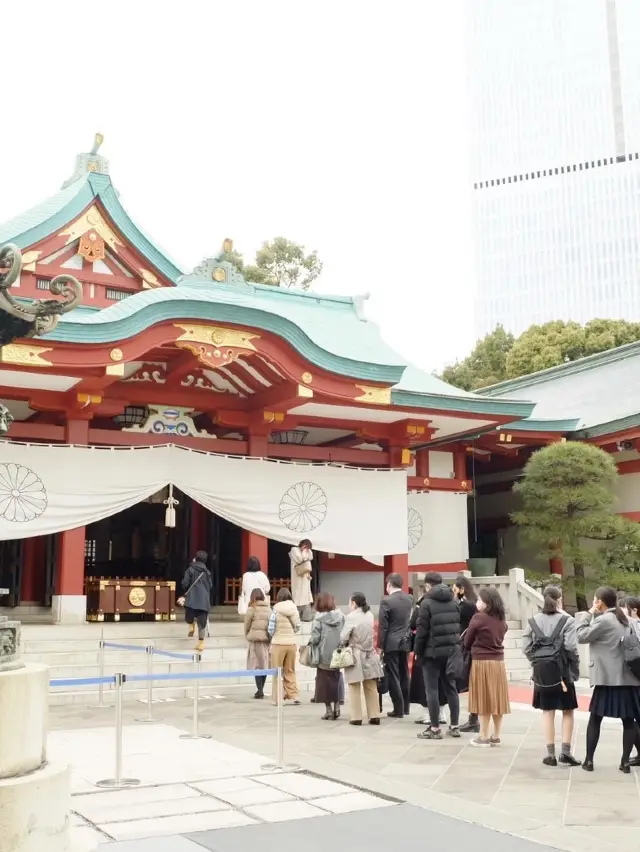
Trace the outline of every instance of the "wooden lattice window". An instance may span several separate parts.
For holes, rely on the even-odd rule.
[[[117,301],[122,300],[126,298],[131,295],[128,291],[115,288],[106,288],[106,298],[112,300]]]

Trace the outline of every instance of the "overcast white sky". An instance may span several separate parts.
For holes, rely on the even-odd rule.
[[[160,2],[114,0],[101,4],[23,0],[3,7],[2,79],[4,119],[0,145],[1,160],[0,221],[52,195],[72,172],[75,154],[90,149],[96,130],[107,137],[101,151],[110,161],[112,179],[132,217],[186,270],[217,251],[226,235],[250,258],[263,240],[281,234],[318,251],[326,266],[316,290],[342,294],[372,293],[366,313],[380,323],[387,342],[428,371],[467,353],[473,345],[473,265],[469,218],[462,0],[188,0]]]

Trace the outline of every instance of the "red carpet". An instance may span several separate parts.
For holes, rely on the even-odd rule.
[[[511,701],[515,703],[528,704],[532,703],[533,689],[529,686],[524,684],[514,685],[509,684],[509,696]],[[578,706],[580,710],[589,711],[590,694],[578,694]]]

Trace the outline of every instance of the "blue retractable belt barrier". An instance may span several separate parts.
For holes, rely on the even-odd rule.
[[[246,676],[265,676],[277,674],[277,669],[266,669],[262,670],[247,670],[216,672],[198,672],[157,674],[149,675],[127,675],[127,682],[145,682],[149,680],[159,681],[182,680],[219,679]]]
[[[50,686],[55,687],[100,684],[115,684],[116,680],[115,675],[102,677],[58,678],[50,679]]]
[[[154,655],[167,657],[170,658],[191,661],[193,660],[193,654],[187,654],[183,653],[166,651],[157,649],[154,648],[152,652]]]
[[[146,652],[146,646],[133,645],[129,644],[123,644],[103,641],[103,647],[109,648],[113,648],[132,651],[137,651]]]

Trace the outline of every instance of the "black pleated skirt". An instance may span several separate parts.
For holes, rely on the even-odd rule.
[[[599,716],[620,719],[632,719],[640,720],[640,687],[624,686],[617,687],[609,686],[596,686],[593,691],[589,709],[591,713]]]
[[[563,711],[577,709],[578,703],[574,684],[567,684],[566,692],[562,689],[544,690],[538,690],[534,688],[533,700],[532,704],[535,709],[546,711]]]

